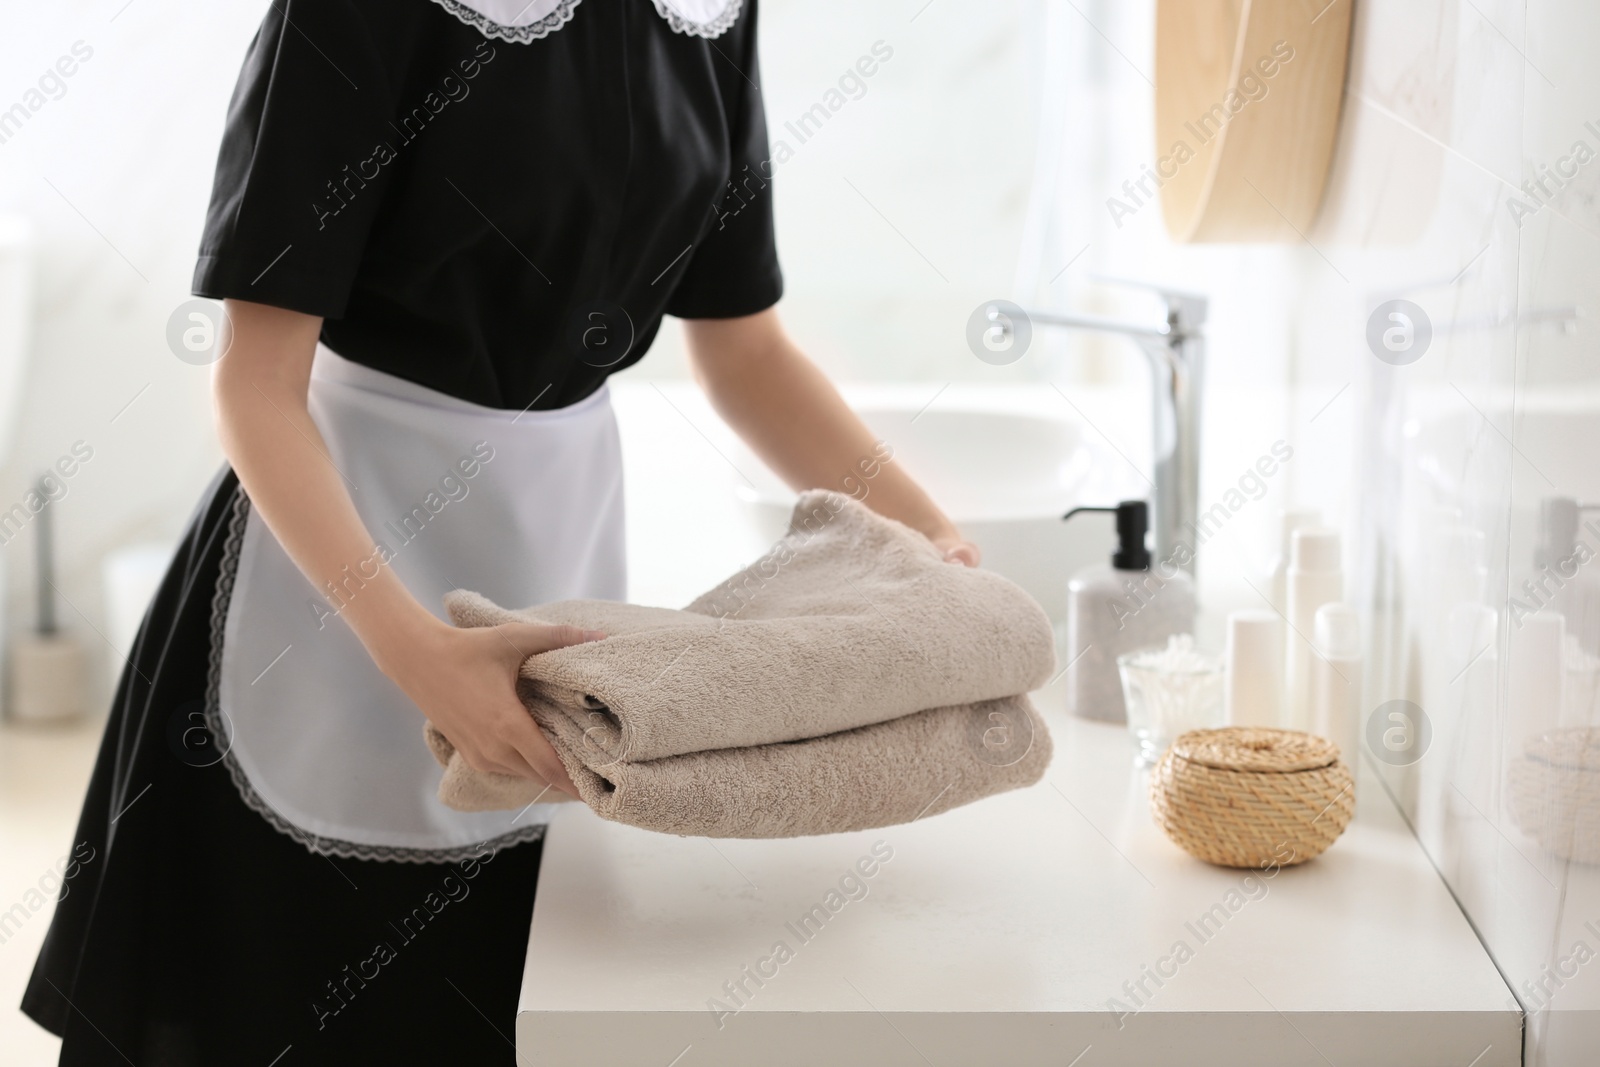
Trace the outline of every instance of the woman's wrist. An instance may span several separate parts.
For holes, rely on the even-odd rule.
[[[929,540],[938,543],[955,540],[960,540],[960,532],[954,523],[941,513],[938,513],[935,518],[921,525],[919,529]]]
[[[900,519],[916,529],[935,544],[943,544],[962,540],[958,526],[919,491],[919,495],[923,495],[923,500],[914,502],[923,504],[922,508],[916,509],[923,512],[910,521],[906,519]]]
[[[349,622],[374,662],[387,677],[396,680],[417,663],[420,648],[451,626],[430,613],[396,581],[394,595],[372,598],[366,603],[358,606],[352,602]]]

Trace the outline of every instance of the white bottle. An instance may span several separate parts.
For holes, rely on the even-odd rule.
[[[1362,686],[1362,663],[1359,616],[1353,607],[1344,603],[1330,603],[1319,608],[1314,616],[1313,637],[1317,654],[1311,663],[1312,697],[1312,732],[1334,742],[1339,748],[1342,760],[1354,770],[1358,764],[1363,726],[1360,705]]]
[[[1148,647],[1165,646],[1170,636],[1193,632],[1195,597],[1192,579],[1180,568],[1155,563],[1145,544],[1149,511],[1145,501],[1124,501],[1115,508],[1075,507],[1066,517],[1081,511],[1114,511],[1119,541],[1108,565],[1093,565],[1074,573],[1067,586],[1066,643],[1060,654],[1067,664],[1064,671],[1067,711],[1077,717],[1117,723],[1127,720],[1117,656]]]
[[[1343,578],[1340,563],[1340,538],[1337,531],[1323,526],[1297,529],[1292,536],[1290,565],[1286,575],[1288,632],[1285,639],[1288,648],[1286,678],[1289,697],[1285,724],[1291,729],[1310,730],[1312,723],[1311,680],[1310,667],[1313,657],[1314,621],[1317,608],[1343,599]]]
[[[1283,726],[1285,649],[1283,619],[1274,611],[1255,609],[1229,613],[1225,656],[1225,721],[1229,726]]]
[[[1291,562],[1292,536],[1296,530],[1320,525],[1320,514],[1316,509],[1285,509],[1279,512],[1279,534],[1272,566],[1268,576],[1268,593],[1271,606],[1278,612],[1287,614],[1287,571]]]

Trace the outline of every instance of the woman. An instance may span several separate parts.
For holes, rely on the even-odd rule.
[[[80,823],[83,860],[65,889],[23,1007],[64,1039],[61,1064],[507,1063],[545,810],[462,815],[433,799],[439,776],[420,739],[425,716],[476,766],[573,786],[513,692],[516,668],[526,656],[603,635],[535,624],[459,631],[440,619],[442,593],[467,586],[506,604],[624,595],[621,473],[605,378],[644,355],[665,313],[684,318],[694,371],[721,414],[793,487],[839,486],[878,452],[868,431],[784,334],[772,307],[781,294],[750,0],[279,0],[252,43],[228,114],[194,292],[225,301],[228,324],[213,381],[217,424],[229,462],[200,505],[123,674]],[[976,564],[976,552],[916,485],[892,463],[874,475],[867,503],[930,537],[952,561]]]

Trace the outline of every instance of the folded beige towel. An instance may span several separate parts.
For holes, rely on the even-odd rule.
[[[899,823],[1038,780],[1049,758],[1049,735],[1024,694],[1047,680],[1053,668],[1053,633],[1040,607],[1020,589],[993,573],[946,563],[926,538],[840,494],[814,491],[801,496],[788,533],[768,554],[682,611],[597,601],[568,601],[513,613],[467,591],[451,594],[446,603],[457,625],[480,626],[512,621],[567,623],[606,632],[607,639],[533,656],[523,664],[519,691],[589,805],[606,818],[672,833],[773,838]],[[447,769],[438,796],[461,811],[523,807],[545,790],[541,782],[473,771],[430,723],[429,747]]]

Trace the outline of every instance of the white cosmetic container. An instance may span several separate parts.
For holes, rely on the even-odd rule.
[[[1283,621],[1276,612],[1267,610],[1241,610],[1228,614],[1225,665],[1225,720],[1228,725],[1278,727],[1283,726],[1285,650]]]
[[[1316,651],[1311,665],[1312,699],[1312,732],[1333,741],[1339,747],[1342,760],[1353,769],[1358,765],[1363,725],[1360,704],[1362,688],[1362,662],[1359,616],[1353,607],[1344,603],[1330,603],[1319,608],[1314,616],[1313,635]]]
[[[1310,731],[1312,724],[1311,677],[1315,613],[1324,605],[1343,599],[1340,541],[1338,531],[1323,527],[1297,529],[1292,536],[1291,559],[1287,575],[1287,616],[1291,630],[1286,634],[1288,706],[1285,725],[1291,729]]]

